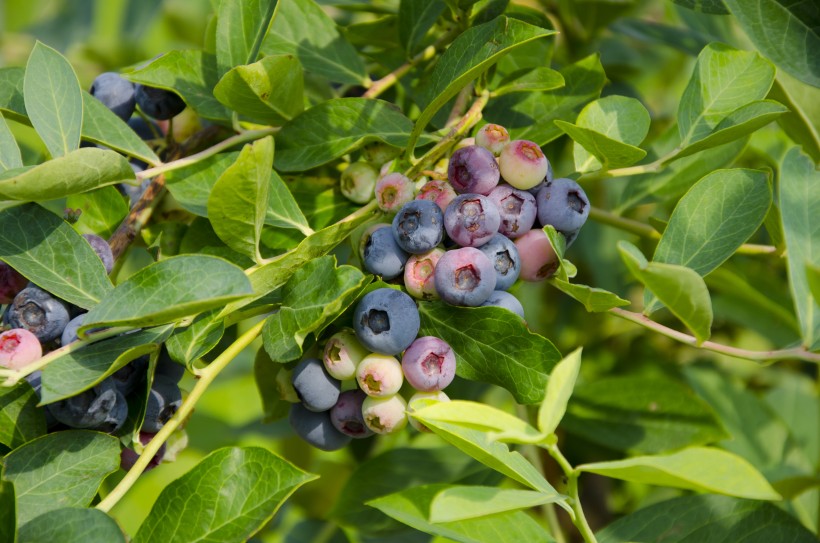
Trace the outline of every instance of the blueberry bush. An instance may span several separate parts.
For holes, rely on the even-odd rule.
[[[798,543],[818,541],[820,512],[820,6],[810,0],[116,0],[13,0],[0,7],[0,492],[0,542],[400,542]]]

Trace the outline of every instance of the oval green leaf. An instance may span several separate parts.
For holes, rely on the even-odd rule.
[[[561,495],[534,491],[483,486],[451,486],[438,493],[434,498],[430,506],[430,521],[437,524],[481,517],[563,501],[567,498]]]
[[[222,75],[234,67],[255,62],[261,46],[271,24],[273,15],[278,0],[246,0],[242,2],[221,1],[217,12],[216,33],[216,56],[218,73]]]
[[[493,438],[497,440],[514,441],[520,443],[536,443],[542,440],[544,435],[526,422],[510,414],[489,405],[477,402],[461,400],[455,400],[447,402],[431,402],[426,406],[412,411],[408,411],[411,416],[426,420],[450,423],[468,428],[493,433]]]
[[[46,422],[43,410],[37,408],[38,398],[31,386],[26,382],[21,382],[12,387],[0,387],[0,444],[13,449],[46,433]]]
[[[47,541],[58,541],[62,543],[88,543],[94,541],[110,543],[125,543],[125,537],[116,522],[102,511],[92,508],[67,507],[51,511],[34,518],[21,527],[17,543],[35,543]]]
[[[538,427],[542,434],[547,435],[552,434],[558,426],[566,412],[567,404],[573,392],[580,369],[581,361],[581,348],[578,348],[559,362],[550,374],[544,399],[540,406],[538,414]]]
[[[23,164],[19,148],[15,139],[4,117],[0,113],[0,172],[11,169],[20,168]]]

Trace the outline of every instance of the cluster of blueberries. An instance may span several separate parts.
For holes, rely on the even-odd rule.
[[[481,128],[474,139],[456,150],[449,160],[446,179],[425,182],[416,195],[413,182],[400,173],[388,173],[375,181],[374,190],[379,207],[386,211],[397,211],[392,222],[373,225],[364,233],[359,244],[359,255],[366,270],[387,280],[403,278],[406,291],[418,299],[440,299],[452,305],[504,307],[524,317],[520,301],[506,291],[518,280],[539,281],[552,275],[558,266],[558,259],[541,226],[552,225],[571,244],[588,217],[590,206],[585,192],[574,180],[563,178],[554,179],[549,162],[536,143],[524,140],[511,140],[505,127],[489,123]],[[355,185],[356,176],[350,174],[348,185]],[[353,163],[354,174],[361,170],[360,163]]]
[[[324,347],[323,359],[306,358],[297,365],[292,374],[292,383],[300,402],[292,404],[289,419],[296,433],[313,446],[328,451],[342,448],[353,438],[362,438],[395,432],[405,427],[408,421],[406,410],[419,399],[446,401],[450,398],[442,391],[455,377],[456,361],[454,352],[444,340],[431,336],[418,337],[420,319],[417,307],[412,298],[398,289],[382,288],[369,292],[360,299],[353,312],[353,329],[345,328],[331,336]],[[399,392],[405,380],[415,391],[407,402]],[[410,424],[420,431],[428,430],[411,418]]]

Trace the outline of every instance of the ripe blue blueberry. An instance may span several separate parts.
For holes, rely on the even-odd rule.
[[[155,371],[155,375],[161,375],[174,382],[177,383],[181,380],[185,373],[185,366],[173,360],[168,353],[167,349],[163,346],[157,360]]]
[[[290,424],[296,434],[305,441],[316,448],[326,451],[338,450],[348,444],[351,438],[338,430],[332,423],[329,411],[321,412],[314,412],[307,409],[300,403],[291,404],[289,419]]]
[[[126,399],[117,389],[111,378],[104,380],[92,388],[72,397],[47,405],[48,410],[58,422],[74,428],[89,429],[110,433],[116,432],[125,422],[128,412],[128,407]]]
[[[8,307],[5,319],[12,328],[23,328],[33,333],[42,344],[60,337],[70,318],[67,304],[36,286],[31,284],[16,295],[12,304]]]
[[[492,263],[483,252],[478,249],[470,247],[447,251],[436,264],[435,275],[436,290],[442,300],[452,305],[473,306],[480,306],[490,295],[495,290],[497,275]]]
[[[487,197],[496,204],[502,221],[498,231],[509,238],[518,238],[532,228],[537,214],[536,198],[528,192],[519,190],[507,185],[498,185]]]
[[[492,306],[504,308],[520,316],[522,319],[525,318],[523,307],[519,300],[514,296],[506,291],[496,290],[490,296],[481,306]]]
[[[508,238],[501,234],[497,233],[485,244],[478,249],[490,259],[497,274],[495,290],[506,290],[512,286],[518,278],[520,273],[520,258],[515,244]]]
[[[114,266],[114,259],[112,251],[107,241],[101,237],[93,234],[83,234],[83,236],[90,245],[101,260],[106,270],[106,273],[110,274]]]
[[[182,402],[181,392],[177,384],[171,380],[161,376],[156,376],[152,384],[149,394],[143,424],[140,431],[153,433],[157,432],[170,420],[180,407]]]
[[[137,84],[135,87],[135,95],[136,103],[145,114],[157,120],[168,120],[182,112],[186,106],[184,101],[174,92],[163,89]]]
[[[42,384],[42,372],[38,370],[26,376],[25,379],[33,389],[38,399],[42,398],[41,392]],[[41,406],[36,408],[42,411],[45,417],[47,429],[51,429],[59,423],[51,413],[47,406]]]
[[[147,141],[162,138],[163,134],[161,128],[156,122],[150,121],[150,123],[140,116],[132,116],[127,122],[128,126],[144,141]]]
[[[417,336],[420,326],[420,319],[418,310],[412,298],[403,292],[388,287],[374,290],[363,296],[355,308],[353,319],[354,328],[361,343],[372,352],[390,355],[398,354],[408,347]]]
[[[292,384],[299,398],[307,409],[319,412],[328,410],[335,405],[340,393],[341,383],[330,375],[324,366],[323,362],[315,358],[306,358],[295,367],[292,374]]]
[[[397,244],[391,227],[385,226],[374,231],[364,240],[363,259],[363,264],[366,270],[376,275],[380,275],[383,279],[388,280],[398,277],[402,272],[409,255]]]
[[[128,396],[134,392],[138,386],[144,382],[146,375],[149,362],[149,356],[145,355],[130,362],[112,374],[111,378],[117,388],[124,396]]]
[[[477,194],[462,194],[452,201],[445,212],[444,219],[445,228],[449,237],[458,244],[465,247],[479,247],[488,241],[499,229],[501,222],[499,210],[493,202],[485,196]]]
[[[330,418],[332,425],[340,432],[355,439],[365,438],[374,434],[365,424],[362,412],[362,405],[367,396],[362,390],[350,390],[341,393],[337,402],[330,411]]]
[[[433,336],[424,336],[415,340],[405,352],[402,358],[402,369],[407,380],[416,390],[425,392],[438,391],[447,387],[455,377],[456,369],[456,359],[453,350],[444,340]]]
[[[558,178],[547,184],[540,189],[536,198],[538,209],[538,220],[543,225],[551,225],[561,232],[577,232],[584,224],[588,217],[590,209],[589,201],[585,193],[578,183],[568,178]]]
[[[90,94],[98,99],[110,110],[118,116],[125,122],[130,118],[134,111],[136,103],[135,98],[135,89],[133,83],[123,78],[119,74],[112,72],[106,72],[99,75],[94,81],[90,89]]]
[[[404,205],[394,218],[392,224],[392,233],[398,245],[405,251],[412,254],[421,254],[429,252],[441,242],[444,234],[443,223],[443,214],[437,203],[427,200],[414,200]]]
[[[475,193],[486,195],[498,184],[500,177],[499,168],[493,153],[482,147],[475,145],[460,148],[452,154],[448,167],[448,178],[456,192],[461,194],[470,193]]]

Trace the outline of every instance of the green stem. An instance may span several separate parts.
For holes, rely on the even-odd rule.
[[[567,492],[570,497],[571,507],[576,516],[571,520],[578,530],[586,543],[597,543],[597,540],[585,516],[579,496],[579,492],[578,479],[581,472],[573,468],[561,452],[556,445],[548,445],[546,449],[562,470],[567,478]]]
[[[117,485],[95,508],[105,512],[110,511],[128,491],[137,480],[161,447],[179,426],[188,418],[196,404],[219,373],[248,346],[259,336],[266,320],[262,320],[241,336],[215,359],[210,365],[201,372],[199,380],[173,417],[169,420],[144,448],[138,459],[122,480]]]
[[[665,326],[650,319],[644,315],[619,308],[613,308],[608,311],[619,317],[640,325],[682,343],[705,350],[752,361],[801,360],[820,364],[820,353],[813,353],[802,347],[779,350],[758,351],[742,349],[721,344],[710,341],[706,341],[698,345],[697,338]]]

